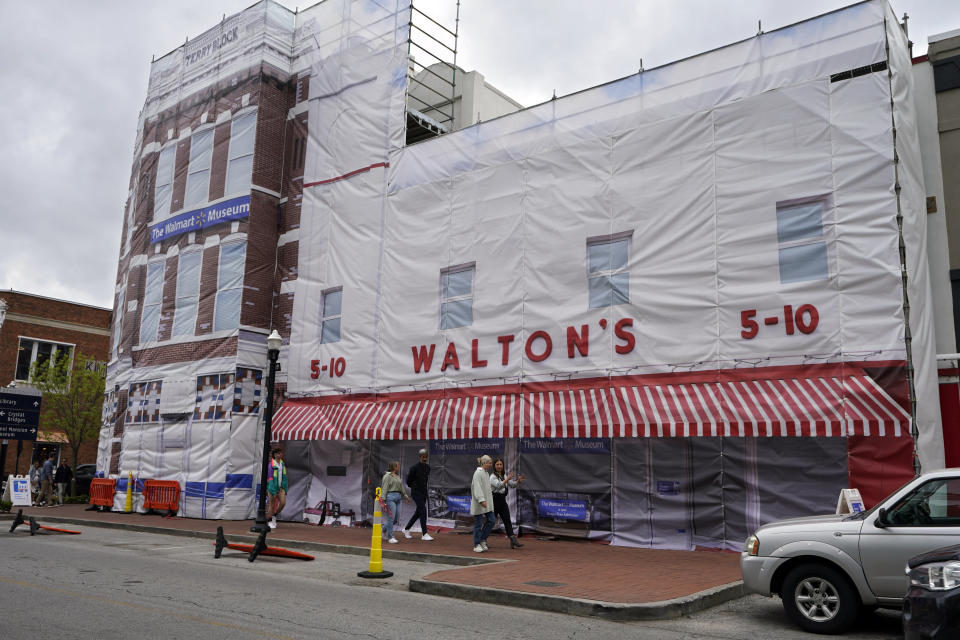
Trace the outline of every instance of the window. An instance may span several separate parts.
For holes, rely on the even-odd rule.
[[[235,329],[239,326],[245,259],[245,242],[221,244],[218,272],[217,290],[215,303],[214,326],[214,331]]]
[[[251,182],[255,135],[256,119],[257,113],[253,112],[233,119],[231,126],[231,132],[225,190],[227,195],[249,191]]]
[[[176,295],[176,305],[172,333],[173,337],[194,335],[196,322],[199,296],[202,251],[192,251],[180,254],[177,274]]]
[[[156,261],[148,263],[140,329],[140,344],[157,340],[161,308],[164,266],[163,262]]]
[[[826,203],[826,199],[787,202],[777,204],[777,228],[778,236],[780,280],[782,284],[797,282],[814,281],[827,279],[829,275],[826,240],[823,229],[823,216]]]
[[[193,135],[191,139],[190,156],[184,203],[185,208],[203,204],[207,202],[209,195],[210,172],[214,131],[211,127]]]
[[[140,424],[160,421],[160,399],[162,388],[162,381],[157,381],[134,383],[130,385],[128,395],[128,404],[125,423],[130,424]]]
[[[174,165],[176,146],[172,145],[163,149],[159,154],[155,184],[154,215],[154,219],[160,219],[170,214],[172,196]]]
[[[475,263],[452,267],[441,271],[441,314],[440,329],[448,329],[472,325],[473,319],[472,305],[473,301],[473,284],[475,272]]]
[[[897,502],[886,514],[886,522],[893,526],[917,526],[960,527],[960,478],[939,478],[923,484]]]
[[[65,359],[69,360],[72,355],[73,345],[50,342],[20,337],[15,380],[26,381],[30,379],[31,370],[35,362],[41,363],[37,366],[42,366],[52,360],[59,361]]]
[[[196,403],[193,415],[194,420],[213,420],[230,419],[234,398],[234,373],[224,373],[199,376],[196,380]]]
[[[114,321],[111,356],[112,360],[118,358],[120,353],[120,343],[122,335],[122,324],[124,312],[123,306],[125,298],[123,289],[117,296],[116,301],[116,305],[114,309]]]
[[[599,308],[630,303],[628,266],[631,231],[630,233],[587,239],[587,255],[589,298],[589,308]]]
[[[338,342],[340,338],[342,299],[342,287],[333,290],[329,290],[323,293],[321,335],[321,343],[329,343]]]

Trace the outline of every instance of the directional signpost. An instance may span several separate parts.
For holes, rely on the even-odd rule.
[[[41,396],[37,392],[15,389],[0,389],[0,438],[16,440],[35,440],[37,434],[41,404]]]
[[[7,478],[5,469],[8,440],[18,440],[18,462],[20,449],[23,440],[35,440],[37,435],[41,405],[41,397],[34,389],[0,388],[0,438],[3,442],[0,446],[0,478]]]

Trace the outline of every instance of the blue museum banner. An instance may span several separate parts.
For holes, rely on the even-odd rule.
[[[494,457],[503,453],[504,440],[497,438],[484,438],[482,439],[464,439],[432,440],[430,444],[431,454],[480,456],[485,454]]]
[[[471,505],[471,496],[461,496],[447,495],[446,500],[449,511],[469,514]]]
[[[520,440],[520,454],[597,454],[610,455],[610,440],[606,438],[525,438]]]
[[[538,501],[538,513],[540,517],[547,517],[566,520],[586,521],[587,517],[586,510],[586,501],[580,500],[573,500],[558,498],[540,498]]]
[[[250,196],[247,195],[219,202],[203,208],[180,214],[150,227],[150,242],[154,243],[175,236],[225,222],[246,218],[249,216],[250,206]]]

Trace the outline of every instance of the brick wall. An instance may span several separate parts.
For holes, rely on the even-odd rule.
[[[21,337],[31,338],[43,341],[74,345],[75,359],[77,352],[105,363],[109,358],[109,328],[112,314],[111,310],[7,290],[0,292],[0,298],[7,302],[7,316],[0,329],[0,386],[6,386],[14,380]],[[18,465],[16,460],[17,441],[10,441],[6,462],[6,470],[10,473],[28,473],[34,442],[25,441]],[[80,463],[95,462],[97,445],[94,441],[83,446],[80,452]],[[66,443],[62,448],[63,453],[72,465],[72,452]]]
[[[228,111],[234,114],[242,108],[257,107],[257,118],[252,183],[279,193],[282,185],[287,115],[296,98],[297,84],[268,64],[250,68],[196,92],[175,106],[144,122],[142,145],[168,143],[169,130],[176,139],[188,127],[194,132],[215,122],[220,113]],[[252,195],[249,219],[215,226],[167,239],[160,243],[159,254],[164,256],[175,245],[182,249],[203,244],[212,235],[223,239],[235,231],[247,234],[247,252],[240,323],[269,330],[276,275],[276,250],[279,201],[276,197],[254,189]],[[157,247],[149,242],[148,228],[153,219],[153,204],[159,148],[154,148],[133,165],[140,173],[134,224],[135,238],[131,245],[130,255],[156,256]],[[196,336],[213,332],[220,246],[204,248]],[[137,311],[123,318],[122,343],[125,353],[140,343],[139,328],[144,290],[145,268],[141,266],[128,269],[125,302],[137,300]],[[224,196],[232,120],[215,125],[209,194],[211,200]],[[166,260],[161,321],[160,342],[170,339],[176,302],[177,258]],[[189,163],[190,137],[178,141],[175,161],[172,212],[182,209]],[[182,353],[185,361],[197,360],[196,353],[170,345],[173,349],[161,350],[159,358],[167,362],[173,353]],[[130,260],[126,256],[118,270],[118,283],[123,281],[122,265]],[[135,363],[144,363],[144,356],[134,356]],[[285,272],[292,273],[289,263]]]
[[[276,257],[276,226],[277,198],[258,191],[254,191],[251,198],[251,215],[248,232],[241,324],[269,329],[270,315]]]
[[[9,290],[0,292],[0,298],[7,302],[7,317],[0,330],[0,386],[5,386],[14,379],[19,349],[20,336],[46,341],[76,345],[76,351],[101,361],[108,361],[110,335],[100,335],[109,333],[111,310],[62,301]],[[100,333],[91,333],[83,328],[95,330]],[[50,326],[43,322],[50,322],[59,326]]]
[[[272,327],[276,329],[284,339],[289,339],[291,333],[294,297],[293,293],[283,293],[274,295],[274,301],[272,323]]]
[[[133,354],[133,363],[135,367],[155,366],[172,363],[197,361],[212,358],[233,357],[237,352],[237,336],[233,337],[196,342],[187,342],[136,350]]]
[[[277,253],[278,269],[281,281],[285,281],[296,280],[298,275],[298,257],[299,241],[295,241],[285,244],[279,247]]]

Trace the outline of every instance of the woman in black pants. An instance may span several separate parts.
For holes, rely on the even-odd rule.
[[[502,520],[506,534],[510,540],[511,548],[519,548],[523,546],[514,534],[510,512],[506,499],[508,489],[517,487],[518,483],[524,481],[524,476],[520,475],[515,478],[515,474],[511,472],[505,475],[505,465],[502,458],[498,457],[494,460],[493,471],[490,477],[494,506],[494,513]]]

